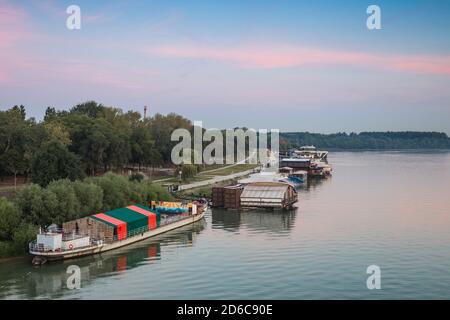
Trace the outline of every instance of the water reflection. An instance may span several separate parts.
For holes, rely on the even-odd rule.
[[[232,232],[239,232],[240,228],[244,227],[248,230],[253,231],[282,234],[286,234],[294,227],[297,213],[297,209],[295,208],[291,210],[275,210],[275,211],[260,209],[248,209],[239,211],[231,210],[226,210],[222,208],[212,208],[212,229],[221,229]],[[310,179],[307,185],[297,188],[299,195],[299,201],[302,202],[302,195],[315,191],[323,184],[329,182],[331,178],[327,179]]]
[[[276,233],[287,231],[293,228],[297,211],[295,209],[287,211],[263,211],[257,210],[233,211],[220,208],[214,208],[212,211],[212,229],[221,229],[233,232],[238,232],[242,226],[249,230]]]
[[[332,178],[332,176],[329,177],[324,179],[322,178],[309,178],[308,181],[307,185],[303,186],[300,186],[297,190],[299,194],[307,192],[312,192],[319,188],[323,185],[331,182]]]
[[[16,267],[13,271],[7,263],[0,266],[0,298],[59,298],[72,291],[67,288],[67,281],[71,274],[66,273],[69,265],[75,265],[80,268],[81,278],[81,287],[91,285],[93,281],[106,277],[117,276],[129,270],[155,263],[163,259],[161,248],[167,246],[189,247],[194,245],[198,236],[205,227],[206,223],[202,220],[196,223],[122,248],[91,256],[47,264],[41,267],[32,267],[29,259],[23,259],[19,262],[15,261]]]

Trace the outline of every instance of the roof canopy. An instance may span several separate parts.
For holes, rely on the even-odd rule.
[[[244,187],[243,193],[241,194],[241,198],[258,198],[283,199],[287,190],[291,186],[283,183],[254,183],[248,185]]]

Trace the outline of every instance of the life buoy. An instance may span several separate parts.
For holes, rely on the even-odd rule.
[[[73,248],[73,244],[69,244],[69,249],[72,250]]]

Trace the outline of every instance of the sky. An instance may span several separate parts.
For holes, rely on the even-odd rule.
[[[0,111],[22,103],[27,107],[27,115],[41,120],[47,105],[66,110],[80,102],[94,100],[105,105],[143,112],[143,106],[149,106],[148,114],[176,112],[192,120],[202,121],[205,128],[232,128],[238,126],[296,131],[323,132],[398,131],[409,130],[450,132],[450,0],[432,1],[363,1],[273,1],[255,0],[201,1],[197,0],[163,1],[58,1],[46,0],[36,1],[0,0]],[[366,25],[368,5],[377,4],[381,10],[381,30],[369,30]],[[68,5],[78,5],[81,10],[81,30],[69,30],[66,26]]]

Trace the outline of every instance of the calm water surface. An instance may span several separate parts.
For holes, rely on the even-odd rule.
[[[26,259],[0,263],[0,299],[54,298],[65,299],[114,299],[118,298],[171,299],[394,299],[430,298],[450,299],[450,153],[363,152],[359,153],[335,153],[328,157],[334,168],[334,177],[300,190],[298,208],[289,212],[249,212],[237,213],[213,209],[204,221],[113,252],[34,268]],[[373,264],[381,266],[382,290],[368,290],[366,286],[366,267]],[[82,277],[81,290],[66,289],[66,268],[74,263],[81,268]]]

